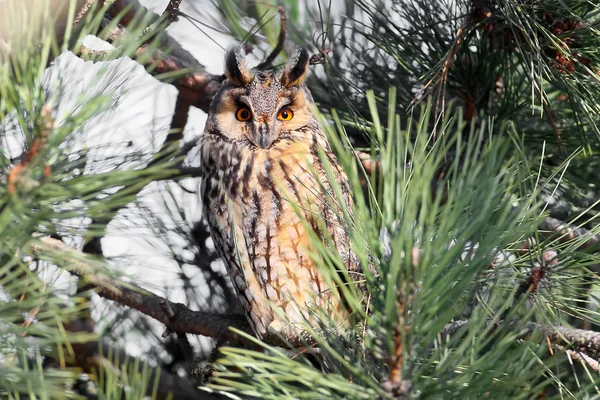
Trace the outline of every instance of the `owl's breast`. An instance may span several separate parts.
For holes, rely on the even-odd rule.
[[[306,142],[290,142],[265,150],[254,150],[247,147],[229,146],[224,157],[213,150],[203,152],[209,163],[203,185],[203,202],[213,230],[228,238],[227,243],[223,247],[228,250],[224,257],[236,258],[237,262],[229,262],[228,266],[232,275],[239,274],[239,278],[233,278],[245,308],[266,308],[270,304],[277,304],[285,313],[289,320],[297,322],[304,321],[306,304],[332,305],[333,301],[318,267],[313,263],[308,253],[310,242],[308,230],[314,217],[313,213],[318,212],[320,189],[319,178],[315,177],[313,165],[315,160]],[[267,328],[258,326],[263,323],[255,318],[254,324],[259,332]],[[232,266],[239,270],[231,271]]]

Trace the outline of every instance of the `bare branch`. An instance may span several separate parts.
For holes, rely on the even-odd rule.
[[[143,10],[146,12],[150,12],[137,0],[116,0],[110,7],[108,10],[107,15],[112,18],[121,17],[118,22],[121,30],[125,31],[137,13]],[[161,47],[170,49],[170,56],[178,59],[182,61],[184,66],[193,70],[194,71],[203,71],[204,68],[193,55],[182,47],[180,42],[177,41],[168,35],[164,35],[160,37]],[[160,17],[156,14],[152,22],[155,23]],[[121,15],[122,11],[126,14]]]
[[[252,334],[245,317],[241,315],[225,315],[191,310],[183,304],[171,302],[137,286],[109,278],[98,273],[90,274],[91,270],[98,269],[89,263],[89,256],[69,247],[61,241],[48,237],[38,237],[38,241],[33,242],[31,248],[32,252],[36,257],[41,257],[45,254],[58,250],[62,251],[62,258],[71,260],[76,266],[67,269],[74,275],[87,278],[89,282],[91,275],[95,291],[100,296],[132,308],[159,321],[172,331],[180,333],[189,333],[221,339],[236,341],[241,341],[241,337],[229,330],[230,326],[246,333]],[[165,304],[168,304],[168,312]]]

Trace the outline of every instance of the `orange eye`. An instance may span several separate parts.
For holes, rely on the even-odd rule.
[[[251,111],[247,108],[243,107],[240,107],[236,112],[236,116],[237,120],[244,122],[250,120],[252,116],[252,115]]]
[[[282,110],[278,113],[277,118],[281,121],[288,121],[292,119],[294,115],[293,111],[290,109],[286,109]]]

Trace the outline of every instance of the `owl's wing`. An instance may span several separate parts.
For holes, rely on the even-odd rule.
[[[241,224],[240,219],[231,214],[236,212],[235,206],[224,200],[223,202],[211,202],[205,205],[205,213],[211,229],[211,234],[217,251],[223,260],[242,307],[255,334],[260,338],[264,337],[273,318],[273,312],[270,306],[261,293],[262,287],[255,274],[251,272],[251,264],[248,239]]]
[[[315,164],[317,171],[320,175],[322,187],[320,197],[323,197],[317,201],[318,213],[323,219],[328,235],[330,235],[343,262],[351,276],[362,273],[362,271],[358,258],[351,247],[349,229],[353,228],[346,223],[342,209],[343,206],[351,216],[353,207],[353,202],[347,177],[339,163],[330,150],[327,154],[329,164],[333,172],[336,183],[339,187],[342,197],[339,198],[331,182],[328,178],[321,160],[319,159]],[[313,228],[325,239],[316,221],[312,221]]]

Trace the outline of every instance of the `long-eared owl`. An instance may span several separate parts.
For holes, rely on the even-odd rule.
[[[241,48],[228,51],[225,60],[225,80],[211,104],[205,130],[201,138],[202,196],[203,208],[211,229],[211,234],[217,250],[224,261],[252,329],[259,338],[275,332],[291,338],[303,331],[301,324],[312,319],[307,310],[312,304],[338,311],[343,307],[326,283],[318,265],[310,259],[308,229],[313,229],[323,240],[327,237],[331,239],[348,271],[359,271],[358,259],[350,247],[347,230],[342,222],[341,211],[332,206],[326,197],[336,195],[319,154],[319,148],[323,151],[344,197],[336,201],[344,202],[350,211],[352,205],[347,178],[340,166],[313,112],[314,101],[304,82],[309,71],[309,56],[305,49],[297,51],[286,66],[277,69],[251,70],[246,67]],[[317,218],[325,222],[318,225]]]

